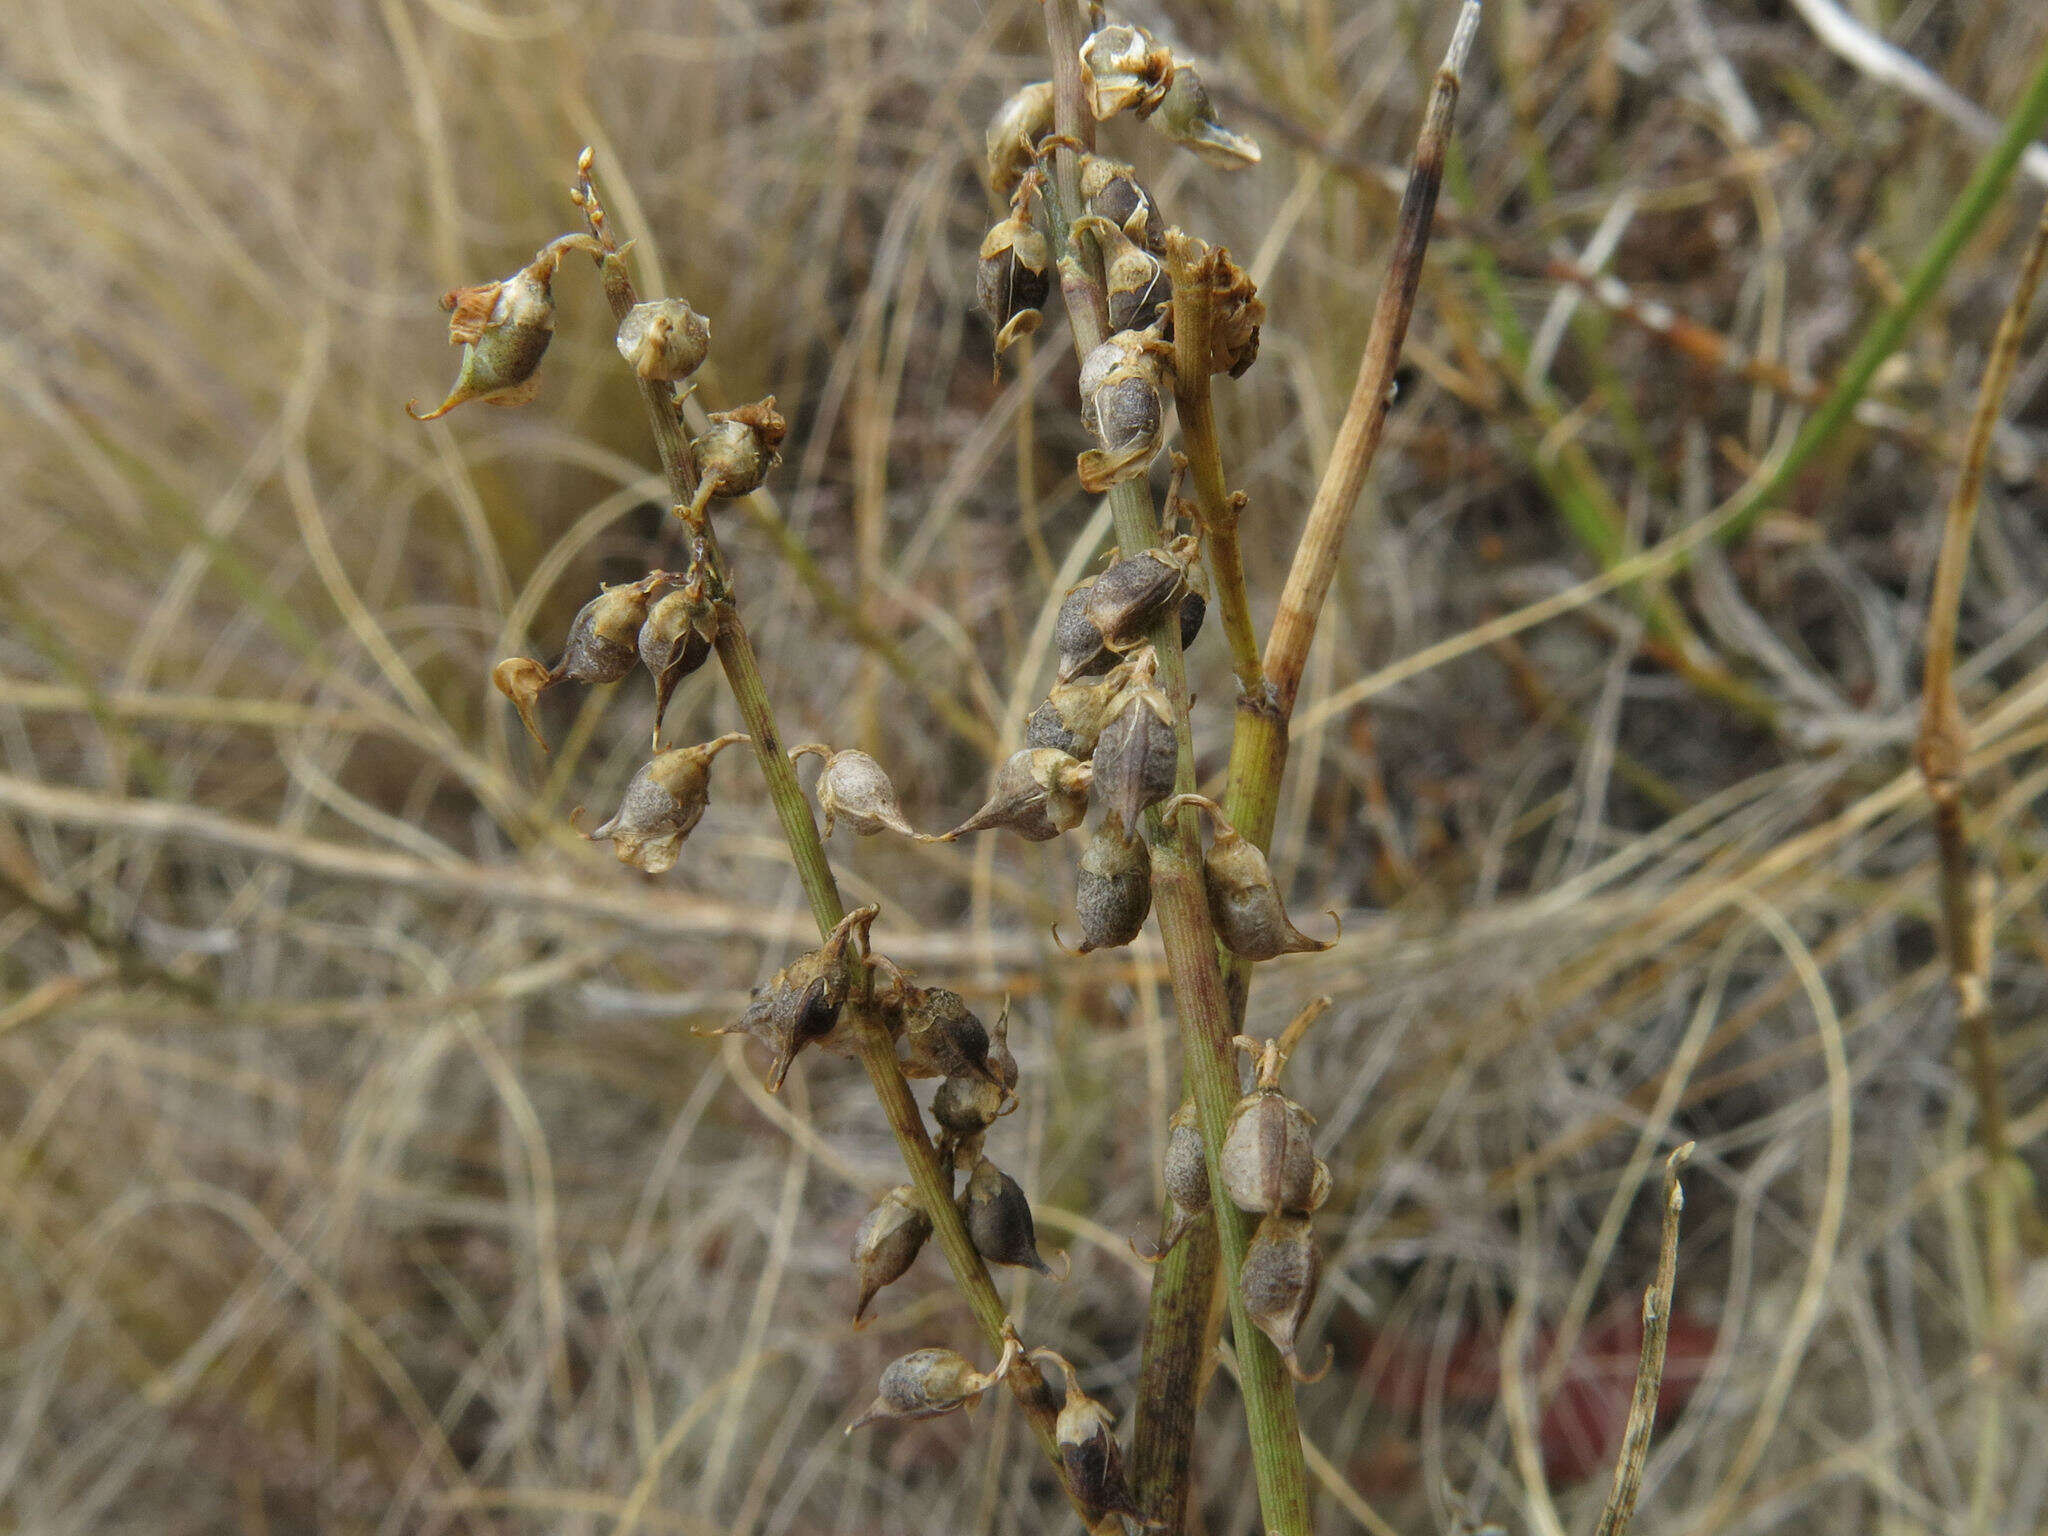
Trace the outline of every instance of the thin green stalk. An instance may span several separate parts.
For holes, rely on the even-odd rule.
[[[865,1000],[866,970],[858,970],[861,992],[846,1005],[858,1017],[860,1056],[943,1253],[990,1349],[1000,1355],[1010,1323],[1007,1311],[953,1201],[952,1178],[939,1161],[887,1030]],[[730,594],[720,601],[716,652],[746,729],[821,936],[828,935],[847,916],[809,804],[780,738],[756,657]],[[688,507],[698,489],[678,409],[666,388],[641,381],[640,387],[673,500]],[[1005,1378],[1070,1498],[1054,1433],[1060,1400],[1031,1361],[1020,1355]],[[615,317],[622,320],[638,298],[589,181],[590,151],[579,164],[577,199],[606,254],[599,259],[605,291]],[[724,562],[708,518],[700,534],[707,565],[724,582]]]

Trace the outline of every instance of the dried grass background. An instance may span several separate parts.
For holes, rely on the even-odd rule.
[[[607,0],[18,0],[0,38],[0,1158],[0,1522],[23,1532],[1032,1532],[1070,1527],[1010,1406],[841,1438],[889,1356],[970,1333],[932,1255],[853,1332],[846,1240],[896,1158],[856,1067],[810,1056],[772,1102],[739,1045],[698,1039],[799,946],[808,920],[750,764],[730,756],[676,875],[646,883],[567,830],[573,806],[607,807],[645,750],[644,687],[549,703],[555,756],[532,755],[485,676],[498,655],[550,651],[579,601],[673,553],[641,416],[585,269],[571,265],[539,401],[416,428],[399,410],[453,376],[435,296],[511,269],[571,220],[564,186],[587,141],[650,290],[682,293],[715,321],[712,405],[774,391],[795,427],[769,502],[721,513],[785,735],[875,750],[923,827],[958,821],[1048,675],[1047,612],[1106,524],[1080,492],[1064,327],[995,385],[971,299],[982,121],[1043,63],[1033,0],[628,4]],[[1317,1320],[1337,1367],[1301,1399],[1322,1472],[1322,1527],[1587,1530],[1605,1481],[1599,1432],[1544,1413],[1577,1338],[1631,1312],[1654,1261],[1656,1160],[1696,1137],[1678,1287],[1692,1392],[1655,1442],[1640,1528],[1667,1532],[1965,1530],[1987,1326],[1965,1082],[1938,950],[1934,848],[1909,757],[1924,606],[1960,432],[2040,184],[2018,179],[1863,414],[1750,539],[1671,584],[1688,622],[1775,717],[1713,699],[1646,654],[1639,608],[1609,596],[1371,691],[1346,685],[1596,572],[1557,504],[1559,476],[1590,474],[1637,545],[1671,534],[1726,497],[1804,407],[1781,390],[1704,368],[1546,266],[1580,259],[1795,376],[1825,380],[1976,161],[1978,141],[1817,41],[1818,0],[1506,0],[1489,8],[1399,404],[1312,659],[1275,852],[1306,927],[1342,910],[1339,947],[1262,970],[1251,1024],[1269,1030],[1317,989],[1338,999],[1289,1073],[1337,1173]],[[1172,218],[1239,254],[1272,308],[1259,366],[1218,400],[1262,620],[1351,381],[1414,122],[1450,9],[1403,0],[1180,1],[1134,13],[1199,56],[1265,164],[1226,178],[1114,124]],[[852,893],[884,902],[879,948],[1014,1015],[1026,1106],[991,1138],[1073,1275],[1013,1288],[1019,1315],[1127,1411],[1147,1287],[1125,1239],[1150,1232],[1179,1061],[1156,943],[1070,962],[1051,947],[1077,848],[850,842],[832,844]],[[1979,725],[1984,844],[2002,880],[1995,1007],[2020,1154],[2043,1169],[2048,851],[2048,353],[2030,330],[1963,607],[1964,700]],[[2026,0],[1856,0],[1857,18],[1996,116],[2048,45],[2048,14]],[[2026,1260],[1994,1530],[2048,1522],[2048,1266]],[[1212,1531],[1256,1527],[1239,1411],[1221,1378],[1203,1422],[1201,1507]],[[1233,685],[1213,626],[1194,650],[1204,767],[1221,771]],[[780,552],[782,529],[895,652],[863,646]],[[734,723],[709,671],[678,696],[671,738],[702,739]]]

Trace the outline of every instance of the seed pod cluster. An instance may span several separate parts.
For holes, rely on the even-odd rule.
[[[442,298],[442,307],[450,313],[449,341],[464,347],[457,379],[444,401],[424,415],[408,400],[405,411],[417,421],[434,421],[470,399],[505,406],[527,403],[538,390],[537,368],[553,336],[555,306],[550,286],[563,256],[568,250],[596,248],[588,236],[571,235],[559,238],[540,250],[529,264],[503,280],[453,289]]]
[[[711,337],[709,321],[680,299],[668,298],[636,304],[621,322],[615,336],[617,349],[641,379],[651,383],[681,383],[695,373],[709,356]]]
[[[1143,475],[1164,443],[1162,390],[1166,389],[1172,349],[1154,332],[1120,331],[1089,352],[1080,372],[1083,423],[1102,446],[1082,452],[1076,465],[1083,485],[1092,495],[1106,492],[1111,486]]]
[[[663,874],[675,864],[681,843],[695,827],[707,806],[710,763],[726,746],[749,739],[742,733],[731,733],[710,742],[660,753],[634,774],[614,816],[585,835],[592,841],[610,841],[619,860],[650,874]]]

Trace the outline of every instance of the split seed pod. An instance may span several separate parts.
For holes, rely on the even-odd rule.
[[[1189,573],[1197,558],[1198,542],[1193,535],[1181,535],[1165,547],[1144,550],[1140,554],[1114,560],[1087,589],[1083,604],[1084,611],[1106,647],[1120,652],[1141,644],[1171,604],[1188,593]]]
[[[1169,50],[1156,44],[1142,28],[1120,24],[1102,27],[1086,38],[1079,51],[1083,85],[1093,117],[1102,122],[1128,108],[1141,118],[1149,116],[1164,100],[1175,73],[1175,62]]]
[[[1047,841],[1079,824],[1085,815],[1092,776],[1089,766],[1054,748],[1026,748],[1012,755],[997,772],[987,802],[965,822],[937,840],[950,842],[966,834],[993,828],[1005,828],[1030,841]]]
[[[946,1133],[957,1142],[981,1135],[995,1120],[1015,1107],[1016,1097],[985,1075],[969,1074],[945,1077],[934,1097],[932,1107],[933,1118]]]
[[[1104,263],[1108,318],[1112,332],[1143,332],[1162,320],[1172,293],[1172,283],[1158,257],[1136,243],[1117,223],[1091,215],[1072,221],[1074,234],[1092,233],[1101,244]]]
[[[742,733],[731,733],[704,744],[662,752],[641,768],[630,781],[615,816],[585,835],[591,841],[611,840],[617,859],[650,874],[663,874],[675,864],[681,844],[707,809],[710,762],[728,745],[750,739]]]
[[[1111,809],[1105,815],[1080,862],[1076,891],[1076,907],[1082,938],[1075,952],[1085,954],[1097,949],[1126,946],[1140,934],[1151,907],[1151,865],[1149,851],[1142,837],[1127,831],[1118,811]]]
[[[858,1324],[877,1291],[906,1274],[932,1232],[932,1224],[911,1184],[896,1185],[858,1226],[850,1253],[861,1286],[853,1319]]]
[[[406,412],[420,422],[437,419],[470,399],[508,406],[529,402],[538,390],[537,368],[552,338],[555,312],[550,283],[566,250],[597,248],[589,236],[564,236],[538,251],[532,262],[504,280],[454,289],[440,301],[450,313],[449,339],[464,348],[457,379],[443,403],[424,415],[408,400]]]
[[[526,729],[543,750],[547,750],[547,743],[539,725],[536,710],[538,696],[556,681],[551,672],[538,662],[526,657],[513,657],[502,660],[495,665],[491,675],[494,686],[513,702]]]
[[[977,274],[977,301],[995,333],[995,350],[999,354],[1039,328],[1051,289],[1051,250],[1044,236],[1033,226],[1021,198],[1009,217],[994,226],[980,244]]]
[[[845,949],[855,931],[865,936],[879,910],[870,904],[847,915],[819,949],[804,954],[780,970],[765,987],[757,988],[746,1010],[736,1022],[712,1034],[747,1033],[763,1043],[774,1053],[765,1082],[769,1092],[778,1092],[794,1059],[807,1045],[818,1044],[837,1055],[853,1055],[856,1046],[840,1029],[842,1012],[850,990]]]
[[[780,458],[778,450],[787,433],[787,423],[775,408],[774,395],[759,401],[711,415],[711,426],[690,443],[690,452],[700,484],[692,511],[699,514],[712,498],[729,499],[747,495],[759,488]]]
[[[1036,145],[1054,126],[1054,91],[1051,81],[1039,81],[1024,86],[1004,102],[987,126],[985,138],[987,175],[992,190],[999,196],[1006,196],[1015,188],[1033,162]]]
[[[826,759],[816,784],[816,795],[824,816],[823,834],[829,837],[838,819],[842,817],[857,835],[872,836],[886,830],[914,838],[919,836],[905,819],[892,781],[876,759],[866,753],[851,748],[835,752],[826,745],[811,743],[790,750],[793,761],[809,753]]]
[[[618,327],[615,339],[618,350],[642,380],[652,382],[679,383],[694,374],[708,358],[711,338],[709,321],[680,299],[668,298],[635,304]]]
[[[1083,422],[1103,447],[1082,452],[1076,465],[1083,485],[1092,494],[1101,494],[1114,485],[1143,475],[1164,442],[1162,393],[1172,349],[1152,333],[1118,332],[1089,353],[1079,374]]]
[[[693,581],[689,586],[667,594],[649,609],[635,640],[640,661],[655,681],[656,697],[653,731],[657,743],[666,708],[678,684],[701,667],[710,654],[718,626],[714,607],[705,597],[701,583]]]
[[[1086,212],[1116,225],[1132,239],[1158,255],[1165,225],[1149,192],[1137,179],[1134,167],[1102,155],[1086,152],[1080,156],[1079,183]]]
[[[1054,1273],[1037,1252],[1034,1224],[1027,1199],[1016,1182],[985,1157],[980,1158],[957,1204],[976,1250],[990,1263],[1025,1267],[1049,1278]]]
[[[1118,696],[1097,741],[1093,764],[1097,789],[1105,804],[1129,826],[1135,826],[1145,809],[1171,796],[1176,775],[1178,746],[1169,699],[1151,682],[1149,672],[1143,670]]]
[[[1033,1359],[1046,1358],[1059,1364],[1066,1382],[1066,1397],[1056,1421],[1055,1434],[1068,1486],[1090,1529],[1099,1529],[1110,1515],[1119,1515],[1146,1524],[1129,1486],[1112,1415],[1080,1388],[1075,1368],[1054,1350],[1032,1350]]]
[[[651,591],[671,580],[667,573],[656,571],[639,581],[605,588],[580,609],[570,625],[563,656],[550,674],[550,684],[566,679],[588,684],[614,683],[626,676],[635,665],[639,632],[647,616]]]
[[[943,987],[921,988],[906,985],[892,1001],[900,1027],[904,1074],[914,1079],[975,1077],[1007,1090],[1015,1086],[1014,1060],[1010,1062],[1007,1082],[1000,1064],[991,1065],[991,1032],[957,992]]]
[[[1056,683],[1049,695],[1026,720],[1026,742],[1028,746],[1056,748],[1083,762],[1091,757],[1109,705],[1123,684],[1123,678],[1113,671],[1104,677]],[[1095,644],[1096,652],[1108,654],[1099,643],[1099,632]]]
[[[1233,1111],[1219,1159],[1221,1175],[1233,1202],[1249,1213],[1287,1212],[1308,1213],[1317,1207],[1318,1162],[1313,1149],[1313,1116],[1275,1086],[1262,1085],[1243,1098]],[[1327,1195],[1328,1173],[1322,1171],[1322,1192]]]
[[[1321,1260],[1313,1238],[1309,1216],[1278,1213],[1263,1216],[1247,1248],[1240,1274],[1240,1292],[1251,1321],[1272,1340],[1296,1381],[1318,1381],[1329,1366],[1311,1376],[1302,1370],[1297,1352],[1298,1334],[1313,1303],[1320,1277]]]
[[[1213,924],[1226,946],[1245,960],[1264,961],[1289,953],[1319,952],[1331,948],[1336,940],[1318,941],[1299,931],[1289,919],[1265,855],[1230,824],[1214,801],[1194,795],[1176,797],[1165,809],[1169,815],[1183,802],[1199,805],[1209,813],[1216,837],[1204,859],[1205,887]]]
[[[899,1358],[883,1370],[878,1398],[847,1429],[846,1434],[880,1419],[917,1420],[942,1416],[974,1402],[1006,1375],[1021,1349],[1013,1335],[994,1369],[987,1373],[978,1372],[964,1356],[945,1348],[922,1348]]]
[[[1238,169],[1260,162],[1261,150],[1253,140],[1223,128],[1216,118],[1213,105],[1199,73],[1191,64],[1177,63],[1160,101],[1156,124],[1164,133],[1211,164],[1224,169]]]

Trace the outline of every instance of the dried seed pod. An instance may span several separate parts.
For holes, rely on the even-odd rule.
[[[1301,1382],[1319,1380],[1328,1365],[1311,1377],[1302,1370],[1297,1351],[1298,1333],[1313,1303],[1320,1275],[1321,1263],[1308,1216],[1274,1213],[1263,1216],[1245,1253],[1240,1275],[1240,1293],[1251,1321],[1272,1340],[1293,1376]]]
[[[1169,1200],[1167,1227],[1155,1251],[1139,1255],[1154,1263],[1165,1257],[1210,1209],[1212,1197],[1200,1134],[1196,1107],[1192,1100],[1184,1100],[1171,1119],[1162,1173]]]
[[[1037,1252],[1034,1224],[1027,1199],[1016,1182],[984,1156],[976,1164],[967,1185],[957,1202],[975,1248],[988,1262],[1029,1268],[1051,1278],[1054,1273]]]
[[[824,835],[829,836],[841,816],[857,835],[871,836],[886,830],[914,838],[919,836],[905,819],[892,783],[884,769],[871,755],[851,748],[835,752],[824,744],[809,743],[790,750],[793,761],[807,754],[820,756],[826,761],[816,783],[816,795],[824,816]]]
[[[1060,664],[1056,675],[1059,682],[1109,671],[1115,665],[1115,657],[1104,644],[1101,633],[1088,614],[1088,592],[1099,577],[1090,577],[1069,590],[1064,597],[1055,622],[1054,641]]]
[[[1237,169],[1258,163],[1262,155],[1255,141],[1223,128],[1216,118],[1213,105],[1199,73],[1191,64],[1176,63],[1160,99],[1156,123],[1165,134],[1211,164],[1224,169]]]
[[[700,484],[695,501],[685,513],[686,520],[695,521],[712,498],[729,499],[747,495],[759,488],[781,457],[777,451],[787,432],[787,421],[776,411],[774,395],[760,401],[711,415],[711,427],[690,442],[690,454]]]
[[[1066,1396],[1055,1425],[1055,1437],[1069,1489],[1091,1530],[1101,1529],[1108,1516],[1117,1515],[1148,1524],[1129,1487],[1112,1415],[1081,1389],[1075,1368],[1054,1350],[1037,1349],[1030,1352],[1034,1361],[1042,1358],[1059,1364],[1066,1382]]]
[[[906,1274],[931,1233],[933,1225],[910,1184],[894,1186],[860,1224],[853,1241],[850,1255],[861,1287],[853,1319],[858,1324],[877,1291]]]
[[[1193,535],[1182,535],[1163,548],[1153,548],[1112,562],[1087,589],[1083,602],[1086,615],[1107,647],[1121,652],[1144,642],[1150,630],[1168,610],[1168,606],[1187,595],[1189,571],[1197,559],[1198,541]]]
[[[1006,1375],[1021,1349],[1013,1334],[996,1366],[988,1373],[978,1372],[964,1356],[945,1348],[921,1348],[897,1359],[883,1370],[879,1394],[869,1408],[847,1428],[846,1434],[880,1419],[916,1420],[942,1416],[974,1402]]]
[[[711,338],[709,321],[680,299],[668,298],[635,304],[620,323],[615,339],[618,350],[641,379],[651,382],[682,382],[696,372],[708,358]]]
[[[1218,247],[1208,252],[1199,273],[1209,283],[1211,294],[1211,371],[1241,377],[1256,360],[1266,308],[1251,277],[1231,259],[1227,248]]]
[[[1304,1213],[1313,1210],[1318,1162],[1313,1151],[1313,1116],[1275,1086],[1260,1086],[1244,1097],[1233,1111],[1219,1159],[1220,1171],[1233,1202],[1249,1213],[1285,1212]]]
[[[1336,940],[1318,941],[1300,932],[1290,921],[1264,854],[1234,829],[1214,802],[1197,795],[1176,796],[1164,809],[1170,816],[1183,802],[1200,806],[1209,814],[1216,834],[1204,861],[1205,887],[1212,920],[1220,938],[1237,956],[1258,962],[1289,953],[1319,952],[1331,948]]]
[[[636,582],[607,587],[582,607],[572,621],[562,657],[550,675],[550,684],[566,679],[589,684],[613,683],[625,677],[635,665],[639,632],[646,618],[652,590],[671,581],[667,573],[657,571]]]
[[[1019,1079],[1019,1068],[1008,1042],[1009,1018],[1009,1003],[1006,995],[1004,1005],[989,1032],[990,1041],[986,1067],[992,1080],[1008,1092],[1015,1092]]]
[[[990,1063],[991,1033],[958,993],[944,987],[922,988],[905,985],[887,1002],[899,1021],[904,1073],[910,1078],[977,1077],[1006,1090],[1015,1086],[1014,1062],[1007,1082],[1002,1080],[1001,1070]]]
[[[1130,238],[1158,255],[1165,226],[1150,195],[1137,178],[1133,167],[1102,155],[1084,151],[1080,157],[1079,184],[1086,211],[1119,227]]]
[[[1048,697],[1026,718],[1026,746],[1057,749],[1083,762],[1091,758],[1104,715],[1121,682],[1113,673],[1094,679],[1056,683]]]
[[[449,341],[464,347],[457,380],[444,401],[427,414],[418,413],[415,401],[407,401],[406,412],[419,422],[437,419],[470,399],[506,406],[527,403],[539,388],[536,371],[553,335],[554,311],[550,282],[568,249],[598,249],[589,236],[562,236],[538,252],[531,263],[502,281],[458,288],[443,296],[442,307],[450,312]]]
[[[1037,142],[1052,130],[1054,121],[1054,93],[1051,81],[1039,81],[1024,86],[1001,105],[987,126],[985,138],[987,177],[992,190],[999,196],[1009,196],[1033,163]]]
[[[524,656],[503,659],[495,665],[491,674],[493,685],[513,702],[526,729],[543,750],[547,750],[547,743],[539,725],[536,710],[538,696],[556,681],[553,674],[538,662]]]
[[[1200,633],[1206,614],[1207,601],[1204,593],[1198,590],[1191,590],[1182,601],[1180,616],[1180,641],[1183,652],[1188,649]]]
[[[710,654],[717,631],[715,607],[706,599],[701,583],[693,580],[687,587],[669,593],[651,607],[635,638],[639,660],[655,681],[656,697],[653,730],[657,744],[666,708],[678,684],[701,667]]]
[[[1076,891],[1076,907],[1082,938],[1075,952],[1083,955],[1097,949],[1127,945],[1140,934],[1151,907],[1151,865],[1149,851],[1142,837],[1127,831],[1119,813],[1112,808],[1105,815],[1080,862]]]
[[[749,739],[742,733],[732,733],[700,745],[674,749],[657,755],[634,775],[614,816],[585,835],[592,841],[611,840],[617,859],[651,874],[662,874],[675,864],[680,845],[699,821],[707,805],[710,763],[726,746]]]
[[[1101,122],[1128,108],[1142,118],[1150,115],[1165,98],[1177,67],[1169,50],[1156,44],[1141,27],[1120,24],[1100,28],[1086,39],[1079,50],[1083,85],[1093,116]]]
[[[1109,323],[1112,332],[1144,332],[1163,319],[1172,293],[1171,282],[1160,259],[1136,243],[1118,225],[1105,218],[1089,215],[1072,221],[1074,235],[1092,233],[1102,246]]]
[[[1052,287],[1050,246],[1028,217],[1024,198],[1020,198],[1009,217],[992,227],[980,246],[977,273],[977,301],[995,333],[995,350],[1000,355],[1022,337],[1036,332]]]
[[[1117,483],[1142,476],[1164,442],[1162,393],[1172,349],[1154,333],[1118,332],[1090,352],[1080,371],[1083,422],[1103,447],[1081,453],[1077,465],[1082,484],[1092,494],[1101,494]]]
[[[1030,841],[1047,841],[1079,824],[1085,814],[1092,775],[1089,766],[1060,751],[1047,748],[1026,748],[1012,755],[997,772],[987,801],[971,818],[936,840],[949,842],[969,833],[1003,827]]]
[[[850,991],[846,949],[855,932],[865,938],[879,909],[871,904],[846,915],[819,949],[808,952],[781,969],[765,987],[757,988],[739,1020],[711,1034],[749,1033],[774,1053],[765,1083],[771,1093],[779,1090],[794,1059],[807,1045],[818,1044],[838,1055],[853,1055],[856,1046],[841,1028],[843,1010]]]
[[[1098,791],[1107,807],[1121,817],[1127,826],[1135,826],[1143,811],[1173,793],[1179,751],[1169,699],[1150,680],[1149,674],[1142,673],[1118,695],[1097,741],[1093,763]]]
[[[980,1135],[1002,1115],[1013,1109],[1016,1103],[1015,1095],[1001,1087],[989,1077],[978,1074],[945,1077],[934,1097],[932,1105],[933,1118],[948,1135],[957,1141]]]

